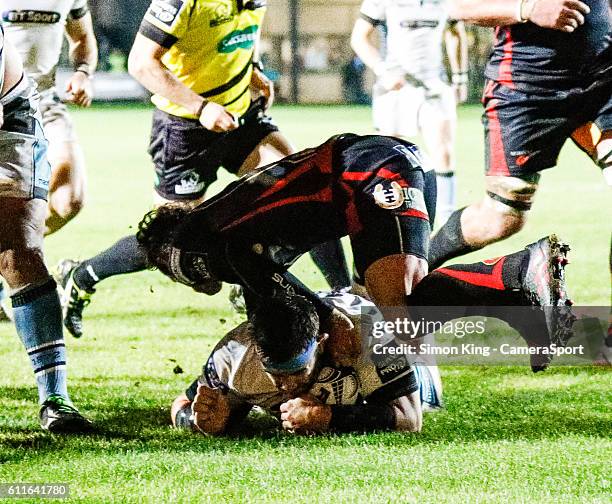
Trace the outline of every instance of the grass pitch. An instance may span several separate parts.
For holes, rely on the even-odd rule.
[[[88,502],[288,502],[610,502],[610,455],[612,451],[612,373],[602,368],[556,368],[535,376],[526,368],[443,368],[446,411],[426,417],[421,435],[382,434],[297,438],[274,431],[269,421],[259,419],[240,439],[211,439],[170,430],[168,404],[195,377],[214,342],[240,319],[230,312],[224,293],[212,298],[199,296],[152,271],[103,282],[85,316],[85,335],[80,341],[67,337],[71,394],[77,405],[95,421],[102,433],[88,437],[62,438],[38,430],[36,395],[30,365],[11,325],[0,326],[0,351],[3,356],[3,371],[0,377],[0,483],[69,483],[72,498]],[[46,252],[49,265],[64,257],[89,257],[131,231],[151,202],[152,170],[146,153],[151,113],[150,109],[112,107],[73,113],[88,161],[89,199],[80,217],[47,241]],[[510,252],[554,230],[573,245],[568,275],[572,297],[580,304],[604,305],[609,303],[608,261],[611,207],[610,194],[596,168],[579,151],[567,145],[558,168],[544,173],[529,225],[520,235],[465,258],[471,261]],[[314,145],[333,134],[345,131],[370,132],[368,108],[310,107],[274,108],[274,118],[299,148]],[[457,147],[461,204],[467,204],[483,195],[482,135],[478,107],[461,108]],[[302,258],[295,271],[315,289],[325,286],[309,259]]]

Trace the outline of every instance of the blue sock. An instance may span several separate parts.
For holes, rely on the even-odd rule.
[[[66,353],[63,335],[61,307],[54,280],[50,279],[43,284],[26,288],[11,297],[15,324],[18,333],[25,347],[33,367],[38,387],[40,403],[44,402],[50,395],[57,394],[69,400],[66,382]]]

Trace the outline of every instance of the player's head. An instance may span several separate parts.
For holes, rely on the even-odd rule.
[[[139,224],[137,238],[140,245],[144,247],[149,265],[158,269],[173,280],[191,287],[197,291],[211,295],[217,293],[221,288],[221,283],[210,274],[205,254],[185,252],[175,246],[175,238],[177,230],[184,217],[188,214],[189,210],[183,206],[174,204],[162,206],[146,214]]]
[[[319,334],[319,318],[312,303],[301,296],[294,295],[266,299],[251,315],[250,320],[253,334],[263,366],[278,388],[290,395],[294,396],[306,391],[312,383],[325,337]]]

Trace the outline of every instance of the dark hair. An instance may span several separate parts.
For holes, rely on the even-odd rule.
[[[185,216],[190,211],[184,205],[168,204],[160,207],[147,213],[140,222],[138,226],[138,231],[136,236],[139,243],[146,251],[148,265],[153,268],[157,268],[166,275],[171,276],[169,265],[171,251],[176,231]]]
[[[306,349],[313,338],[317,338],[319,331],[319,318],[312,303],[302,296],[293,295],[291,296],[278,296],[264,300],[251,314],[250,319],[253,337],[262,358],[275,362],[284,362],[296,356]]]

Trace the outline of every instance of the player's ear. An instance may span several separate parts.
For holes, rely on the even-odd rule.
[[[318,337],[317,338],[317,342],[319,346],[322,346],[327,339],[329,338],[329,334],[327,333],[319,333]]]

